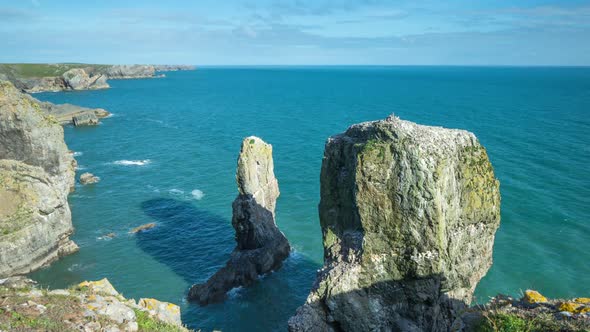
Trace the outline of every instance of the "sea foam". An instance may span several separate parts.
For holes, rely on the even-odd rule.
[[[133,166],[142,166],[147,165],[151,163],[151,161],[150,159],[147,159],[143,160],[119,160],[112,163],[116,165]]]
[[[191,193],[194,199],[199,200],[201,200],[204,196],[205,195],[202,190],[196,189],[191,192]]]

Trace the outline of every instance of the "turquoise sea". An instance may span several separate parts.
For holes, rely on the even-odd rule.
[[[181,305],[183,322],[194,329],[233,331],[285,331],[288,318],[305,299],[322,262],[321,234],[318,221],[319,175],[325,138],[343,131],[352,123],[380,119],[394,113],[402,118],[424,124],[466,129],[475,133],[487,149],[502,187],[502,223],[496,237],[493,266],[476,290],[478,302],[498,293],[517,295],[531,287],[550,297],[590,296],[590,68],[445,67],[236,67],[232,68],[203,68],[190,72],[169,72],[166,78],[110,81],[111,90],[36,94],[40,100],[104,108],[115,114],[94,128],[65,128],[66,141],[82,168],[77,173],[91,171],[103,180],[94,186],[77,186],[70,199],[76,233],[72,236],[81,251],[31,275],[48,287],[63,287],[82,281],[107,277],[127,298],[153,297]],[[260,279],[253,287],[233,290],[226,302],[201,308],[183,300],[191,284],[204,281],[225,263],[234,244],[230,205],[236,195],[235,167],[242,137],[256,134],[274,146],[275,169],[281,192],[277,208],[277,222],[295,249],[281,270]],[[157,228],[135,235],[127,234],[132,227],[151,222],[157,223]],[[118,235],[112,239],[100,238],[111,231]]]

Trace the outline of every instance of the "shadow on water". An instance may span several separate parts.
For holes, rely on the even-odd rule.
[[[136,234],[138,247],[158,261],[168,266],[189,284],[204,282],[226,263],[235,245],[234,234],[230,221],[197,207],[193,203],[169,198],[157,198],[145,201],[140,205],[145,214],[155,220],[158,226],[148,231]],[[182,321],[191,328],[207,331],[218,329],[225,331],[286,331],[287,321],[304,302],[315,279],[316,272],[321,266],[304,256],[295,252],[290,255],[279,270],[262,277],[250,287],[231,290],[226,301],[204,307],[190,303],[182,311]]]
[[[149,231],[138,233],[136,237],[139,247],[158,261],[168,266],[178,275],[189,283],[203,281],[225,263],[235,243],[231,223],[219,216],[198,208],[189,202],[166,198],[157,198],[145,201],[140,205],[145,214],[157,221],[157,227]]]

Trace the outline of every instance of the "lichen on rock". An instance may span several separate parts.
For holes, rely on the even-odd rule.
[[[276,225],[275,220],[275,210],[276,200],[279,195],[278,182],[274,175],[274,165],[272,155],[272,146],[259,138],[252,136],[243,140],[239,157],[236,177],[239,193],[232,205],[233,211],[232,224],[236,233],[236,245],[227,264],[210,278],[206,283],[193,285],[189,292],[188,298],[203,305],[223,300],[227,291],[235,287],[248,285],[255,281],[259,276],[277,269],[288,256],[290,252],[290,246],[286,238]]]
[[[500,221],[500,201],[499,186],[485,150],[473,134],[466,131],[419,125],[391,116],[385,120],[353,125],[344,133],[330,137],[326,143],[321,173],[320,221],[324,240],[324,265],[306,302],[289,321],[290,331],[358,331],[381,330],[419,331],[447,331],[458,314],[471,300],[474,289],[491,265],[494,236]]]
[[[74,161],[65,143],[61,126],[51,117],[42,112],[38,104],[20,92],[8,82],[0,82],[0,277],[27,273],[51,262],[59,257],[76,251],[77,247],[68,237],[73,231],[67,197],[74,184]]]

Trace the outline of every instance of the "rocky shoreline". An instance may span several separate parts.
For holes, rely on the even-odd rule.
[[[148,331],[187,332],[190,331],[182,325],[180,317],[180,308],[173,304],[144,297],[137,302],[133,299],[127,299],[117,292],[107,279],[96,281],[85,281],[68,289],[60,289],[50,290],[38,287],[34,281],[23,277],[11,277],[4,279],[0,279],[0,331],[101,331],[116,332],[123,331],[127,332]]]
[[[195,66],[185,65],[107,65],[65,64],[0,64],[0,80],[6,80],[11,82],[19,89],[27,93],[52,92],[74,90],[89,90],[106,89],[110,87],[107,80],[112,79],[136,79],[165,77],[160,73],[166,71],[195,70]],[[34,71],[28,67],[38,66]]]
[[[495,234],[500,224],[500,189],[487,153],[474,134],[466,131],[419,125],[393,116],[383,120],[356,124],[327,140],[321,168],[319,213],[324,247],[324,264],[306,301],[287,323],[291,332],[326,331],[590,331],[590,299],[583,297],[566,300],[552,300],[528,289],[520,299],[499,295],[484,305],[470,306],[475,287],[491,266]],[[75,160],[64,142],[62,124],[94,124],[110,114],[104,110],[42,102],[22,92],[56,88],[67,90],[105,88],[106,79],[149,78],[164,70],[191,70],[183,66],[137,66],[69,68],[60,76],[40,78],[36,83],[17,81],[20,86],[0,79],[0,279],[0,322],[0,330],[65,331],[186,331],[180,321],[180,309],[175,305],[151,299],[128,300],[121,296],[106,279],[82,283],[65,290],[46,290],[35,287],[34,281],[14,275],[27,274],[79,249],[69,238],[73,229],[67,197],[74,187]],[[236,245],[226,265],[202,284],[192,285],[187,298],[203,305],[223,300],[230,289],[258,282],[260,276],[279,268],[290,252],[290,243],[275,223],[275,206],[279,191],[270,144],[254,136],[243,139],[236,174],[238,194],[232,205]],[[79,181],[88,185],[98,182],[99,178],[88,172]],[[157,225],[151,222],[133,229],[131,233],[147,231]]]

